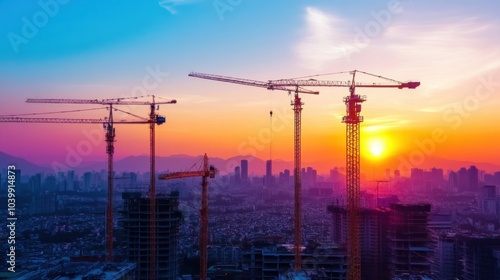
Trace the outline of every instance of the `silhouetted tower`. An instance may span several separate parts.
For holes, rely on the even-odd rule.
[[[241,170],[240,166],[236,166],[234,169],[234,180],[236,185],[240,185],[241,183]]]
[[[271,188],[273,183],[272,164],[272,160],[267,160],[266,163],[266,168],[265,183],[266,187]]]
[[[474,191],[478,191],[479,185],[479,172],[476,166],[470,166],[468,170],[467,169],[468,185],[469,190]]]
[[[248,176],[248,160],[241,160],[241,179],[242,185],[246,187],[247,186],[249,181]]]

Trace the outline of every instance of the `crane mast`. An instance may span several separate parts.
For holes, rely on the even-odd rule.
[[[301,240],[302,219],[301,216],[302,212],[301,187],[302,184],[301,179],[301,117],[302,105],[304,105],[298,93],[319,94],[319,92],[303,88],[299,85],[295,84],[281,84],[278,82],[269,81],[267,82],[216,75],[191,72],[188,76],[199,78],[223,82],[233,83],[243,85],[265,88],[269,90],[281,90],[289,92],[289,93],[294,92],[294,99],[291,104],[293,106],[294,116],[294,271],[298,273],[302,270],[301,249],[302,245]]]
[[[156,239],[156,231],[157,227],[156,222],[156,192],[155,159],[155,126],[153,121],[156,115],[155,110],[154,95],[153,98],[153,103],[150,104],[150,186],[149,190],[150,204],[150,272],[149,279],[156,279]]]
[[[348,266],[349,268],[347,278],[351,280],[357,279],[361,279],[361,265],[360,242],[359,234],[360,228],[360,202],[359,198],[360,186],[360,124],[364,119],[360,115],[362,102],[366,101],[366,97],[355,94],[355,71],[353,77],[351,88],[349,88],[351,94],[343,99],[346,105],[346,111],[347,115],[343,117],[343,121],[346,125],[346,181],[347,203],[347,216],[348,224],[347,231],[348,243],[347,247],[348,251]]]
[[[200,211],[200,280],[206,280],[207,276],[208,234],[208,178],[214,178],[217,171],[214,167],[209,165],[207,154],[205,154],[203,158],[203,169],[199,171],[176,172],[159,175],[159,180],[168,180],[192,177],[202,177],[202,203]]]
[[[301,112],[303,103],[298,95],[296,91],[294,101],[292,102],[294,113],[294,268],[295,272],[300,272],[302,268],[301,250],[302,244],[301,240],[302,228],[302,199],[301,195],[302,191],[301,170]]]
[[[313,86],[314,87],[349,87],[350,96],[345,96],[343,100],[346,105],[346,116],[343,117],[342,122],[346,124],[346,182],[347,204],[347,218],[348,222],[347,231],[348,243],[347,241],[348,259],[348,280],[361,280],[361,274],[360,232],[360,200],[359,196],[360,190],[360,123],[363,122],[363,118],[360,114],[361,110],[361,103],[366,101],[366,96],[357,95],[355,91],[356,87],[369,88],[391,88],[404,89],[402,88],[414,89],[420,85],[420,82],[403,82],[357,70],[353,70],[348,73],[352,75],[352,80],[346,82],[342,81],[331,81],[310,79],[306,80],[286,79],[268,81],[270,85],[278,87],[288,87],[292,86],[301,87]],[[388,81],[388,83],[364,83],[355,81],[357,72]]]
[[[110,114],[105,124],[106,132],[106,152],[108,156],[108,192],[106,214],[106,244],[107,260],[110,261],[113,259],[113,182],[113,160],[115,136],[114,122],[113,117],[113,105],[150,105],[150,111],[149,118],[143,121],[129,122],[117,122],[120,123],[145,123],[150,125],[150,186],[149,190],[150,204],[150,271],[149,275],[152,280],[156,277],[156,199],[155,176],[155,124],[161,124],[165,122],[165,118],[156,114],[155,109],[158,104],[176,104],[176,100],[158,102],[154,101],[156,96],[152,95],[152,102],[147,101],[125,100],[124,98],[112,99],[27,99],[27,103],[73,104],[97,104],[109,106]],[[95,120],[90,120],[84,121],[78,120],[83,123],[94,123]],[[58,119],[47,119],[47,121],[54,122],[59,122]],[[21,122],[18,117],[16,122]],[[72,120],[66,119],[71,124]]]
[[[113,111],[112,104],[110,104],[109,111],[109,115],[108,120],[106,126],[106,133],[105,137],[106,145],[106,152],[108,156],[108,182],[107,195],[106,218],[106,240],[107,260],[112,262],[113,258],[113,194],[114,178],[113,163],[114,148],[115,136],[115,129],[113,125]]]

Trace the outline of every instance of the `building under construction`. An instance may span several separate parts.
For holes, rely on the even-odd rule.
[[[361,280],[384,280],[389,278],[389,272],[387,269],[390,256],[390,251],[387,236],[388,230],[390,209],[386,208],[382,208],[372,209],[364,208],[360,210],[360,240],[361,262]],[[327,209],[332,215],[332,226],[333,234],[332,238],[335,243],[340,245],[347,251],[347,212],[345,206],[330,205]]]
[[[122,223],[126,255],[129,261],[137,264],[136,279],[150,279],[149,275],[150,253],[150,199],[139,192],[126,192],[122,194],[123,202],[123,208],[121,222]],[[155,279],[175,279],[178,274],[178,256],[177,251],[179,240],[179,228],[182,215],[178,209],[179,203],[179,197],[178,192],[172,192],[169,196],[157,194],[156,199],[156,264]]]
[[[329,280],[347,280],[347,257],[344,250],[333,244],[319,244],[314,248],[302,248],[303,269],[300,273],[296,273],[293,268],[294,262],[294,249],[292,244],[276,244],[272,242],[266,242],[258,241],[252,243],[250,247],[243,251],[241,259],[242,267],[242,274],[240,279],[256,280],[265,279],[273,280],[278,279],[307,279],[312,280],[316,279]]]
[[[428,225],[429,213],[431,209],[431,204],[391,204],[390,220],[389,232],[388,236],[391,255],[390,263],[391,277],[397,277],[403,275],[426,275],[431,273],[431,264],[432,250],[430,247],[431,240]]]

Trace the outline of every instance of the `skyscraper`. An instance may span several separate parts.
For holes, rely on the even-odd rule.
[[[122,192],[123,203],[123,207],[121,223],[123,228],[126,251],[126,255],[129,261],[137,264],[136,279],[149,279],[150,247],[150,217],[149,212],[150,201],[149,197],[143,196],[138,192]],[[179,196],[178,192],[173,192],[168,196],[158,194],[156,200],[157,209],[156,214],[156,279],[175,279],[178,275],[178,250],[180,220],[183,214],[178,210],[179,202]]]
[[[500,237],[496,234],[482,234],[480,235],[465,235],[460,237],[460,254],[461,270],[462,270],[460,279],[466,280],[487,279],[497,280],[500,279]]]
[[[459,169],[458,174],[458,191],[464,191],[468,190],[468,173],[466,168],[463,167]]]
[[[248,160],[241,160],[241,182],[243,186],[248,186],[248,181],[249,183],[248,176]]]
[[[497,186],[498,187],[500,187],[500,172],[495,172],[493,175],[493,184]]]
[[[458,180],[458,176],[456,172],[452,171],[450,171],[448,175],[448,185],[451,190],[452,188],[452,190],[457,188],[459,184]]]
[[[435,249],[434,264],[433,263],[435,274],[438,278],[436,279],[459,279],[460,269],[459,251],[458,240],[457,234],[449,232],[451,233],[445,233],[439,234]]]
[[[236,166],[234,170],[234,176],[235,184],[240,185],[241,183],[241,174],[240,167],[238,166]]]
[[[474,166],[470,166],[468,170],[467,169],[468,181],[468,186],[469,190],[474,191],[478,191],[479,183],[479,174],[478,169]]]
[[[490,215],[495,216],[497,215],[497,197],[496,186],[494,185],[486,185],[482,187],[482,198],[480,204],[480,210],[482,214]]]
[[[266,187],[271,187],[273,186],[272,169],[272,160],[267,160],[266,163],[266,170],[265,183]]]

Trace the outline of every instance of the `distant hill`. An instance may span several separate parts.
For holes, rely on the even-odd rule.
[[[0,152],[0,169],[8,168],[7,167],[7,166],[12,164],[16,166],[16,169],[20,169],[21,170],[21,174],[22,176],[30,174],[34,174],[44,172],[52,172],[50,168],[46,167],[43,167],[30,162],[24,159],[12,156],[1,151]]]
[[[173,171],[200,170],[202,162],[202,156],[174,155],[164,157],[160,156],[156,156],[156,168],[158,172]],[[209,157],[209,162],[217,168],[221,174],[226,174],[234,171],[234,166],[240,166],[242,158],[248,160],[249,164],[249,174],[256,174],[260,175],[265,173],[266,165],[266,161],[252,156],[237,156],[226,159],[216,157],[212,158]],[[130,156],[114,162],[114,168],[116,172],[145,172],[149,171],[150,165],[150,160],[148,155],[143,155],[139,156]],[[278,170],[291,169],[293,167],[293,163],[280,160],[275,160],[273,163],[273,170]],[[107,168],[107,164],[103,162],[83,168],[84,171],[101,170]]]
[[[387,166],[391,171],[400,168],[403,176],[408,176],[411,168],[429,169],[433,167],[442,168],[445,172],[449,170],[457,170],[462,167],[467,167],[474,165],[479,169],[489,172],[500,171],[500,164],[484,163],[477,163],[466,161],[450,160],[432,156],[427,156],[424,161],[414,166],[409,162],[403,163],[400,157],[393,157],[380,162],[376,165],[370,165],[362,164],[361,169],[362,173],[370,174],[373,168],[377,168],[377,172],[383,172]],[[249,175],[261,175],[265,174],[266,168],[266,160],[247,155],[249,156],[237,156],[226,159],[215,157],[209,158],[210,164],[214,165],[222,175],[234,172],[234,166],[241,166],[241,160],[246,159],[249,163]],[[156,168],[158,172],[173,171],[200,170],[202,155],[196,156],[179,154],[167,156],[156,156]],[[115,172],[119,173],[124,172],[148,172],[150,167],[150,162],[149,155],[140,155],[136,156],[130,156],[119,160],[115,160],[114,166]],[[0,151],[0,169],[4,169],[9,164],[13,163],[22,170],[22,175],[33,174],[42,172],[53,173],[53,169],[49,166],[40,166],[32,163],[27,160],[9,155]],[[301,163],[303,168],[310,166],[318,170],[318,174],[328,174],[329,170],[336,166],[340,167],[342,172],[344,172],[344,154],[335,160],[329,161],[305,162]],[[107,169],[107,162],[104,161],[100,162],[88,162],[79,166],[76,170],[77,172],[98,171]],[[273,167],[274,175],[288,168],[293,174],[293,161],[273,160]]]

